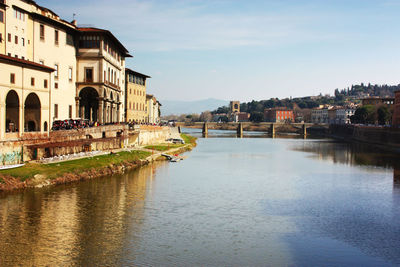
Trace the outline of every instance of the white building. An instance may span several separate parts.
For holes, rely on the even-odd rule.
[[[329,121],[328,112],[328,108],[316,108],[311,111],[311,122],[314,123],[328,123]]]
[[[76,31],[74,25],[63,20],[55,13],[38,5],[34,1],[24,0],[9,0],[5,1],[6,7],[3,16],[3,21],[5,25],[4,39],[5,45],[3,52],[5,55],[41,64],[56,69],[52,74],[51,83],[49,82],[47,86],[51,93],[51,118],[50,125],[54,119],[66,119],[75,117],[75,84],[76,58],[74,40],[74,35]]]
[[[337,108],[336,111],[336,118],[334,123],[337,124],[350,124],[351,122],[350,118],[354,115],[355,111],[355,109],[345,108]]]

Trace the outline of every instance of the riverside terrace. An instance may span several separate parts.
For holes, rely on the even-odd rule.
[[[132,128],[124,124],[119,124],[115,125],[110,125],[69,130],[52,131],[48,134],[32,133],[26,134],[21,138],[17,138],[13,140],[0,142],[0,150],[3,154],[0,155],[2,165],[13,165],[23,162],[64,155],[76,154],[81,152],[98,151],[109,151],[115,149],[135,147],[145,145],[162,143],[169,138],[174,138],[179,135],[178,128],[174,128],[163,126],[146,126],[138,125]]]

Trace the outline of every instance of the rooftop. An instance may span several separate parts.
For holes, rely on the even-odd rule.
[[[8,56],[6,55],[0,54],[0,62],[13,63],[13,64],[29,68],[33,69],[37,69],[42,70],[47,72],[51,72],[55,71],[54,69],[44,65],[30,61],[13,57]]]

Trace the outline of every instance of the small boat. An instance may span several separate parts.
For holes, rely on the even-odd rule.
[[[8,165],[0,166],[0,170],[4,170],[9,169],[18,168],[23,166],[26,164],[15,164],[13,165]]]
[[[168,154],[164,154],[163,152],[162,156],[164,156],[171,162],[179,162],[179,161],[184,159],[182,158],[177,156],[173,156]]]

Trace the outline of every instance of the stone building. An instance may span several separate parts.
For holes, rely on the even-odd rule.
[[[233,113],[239,113],[240,111],[240,102],[238,101],[230,101],[230,111],[231,115]]]
[[[128,122],[143,123],[148,121],[146,110],[146,79],[151,77],[132,70],[126,67],[125,74],[126,79],[125,86],[126,90],[125,95],[125,121]]]
[[[0,121],[0,134],[1,140],[16,140],[23,137],[26,133],[37,132],[43,134],[48,134],[49,130],[50,114],[50,90],[49,85],[52,80],[53,69],[40,64],[4,55],[0,55],[0,112],[2,119]]]
[[[400,91],[396,91],[395,94],[394,109],[392,121],[392,125],[398,127],[400,126]]]
[[[265,109],[264,112],[264,117],[265,121],[270,122],[294,122],[294,115],[293,110],[289,109],[282,107],[284,108],[275,108]]]
[[[151,124],[156,124],[160,123],[160,119],[161,113],[160,109],[162,105],[161,104],[153,95],[146,95],[146,106],[147,122]]]
[[[375,106],[384,105],[388,107],[389,107],[393,106],[394,102],[395,99],[393,98],[385,97],[387,98],[377,97],[370,97],[362,99],[362,105],[373,105]]]
[[[128,51],[111,32],[102,29],[92,28],[78,28],[79,36],[77,59],[77,69],[76,98],[76,109],[80,111],[78,117],[105,124],[110,123],[122,122],[125,117],[124,113],[125,87],[125,58],[130,56]]]
[[[75,47],[74,43],[75,25],[62,20],[57,14],[46,8],[37,5],[34,1],[24,0],[8,0],[2,2],[2,6],[7,6],[0,15],[0,20],[4,21],[0,25],[0,34],[3,30],[2,34],[4,43],[0,46],[0,52],[6,55],[24,60],[30,61],[54,68],[52,75],[52,82],[48,84],[51,94],[51,120],[72,118],[75,116],[75,76],[74,74],[76,63]]]

